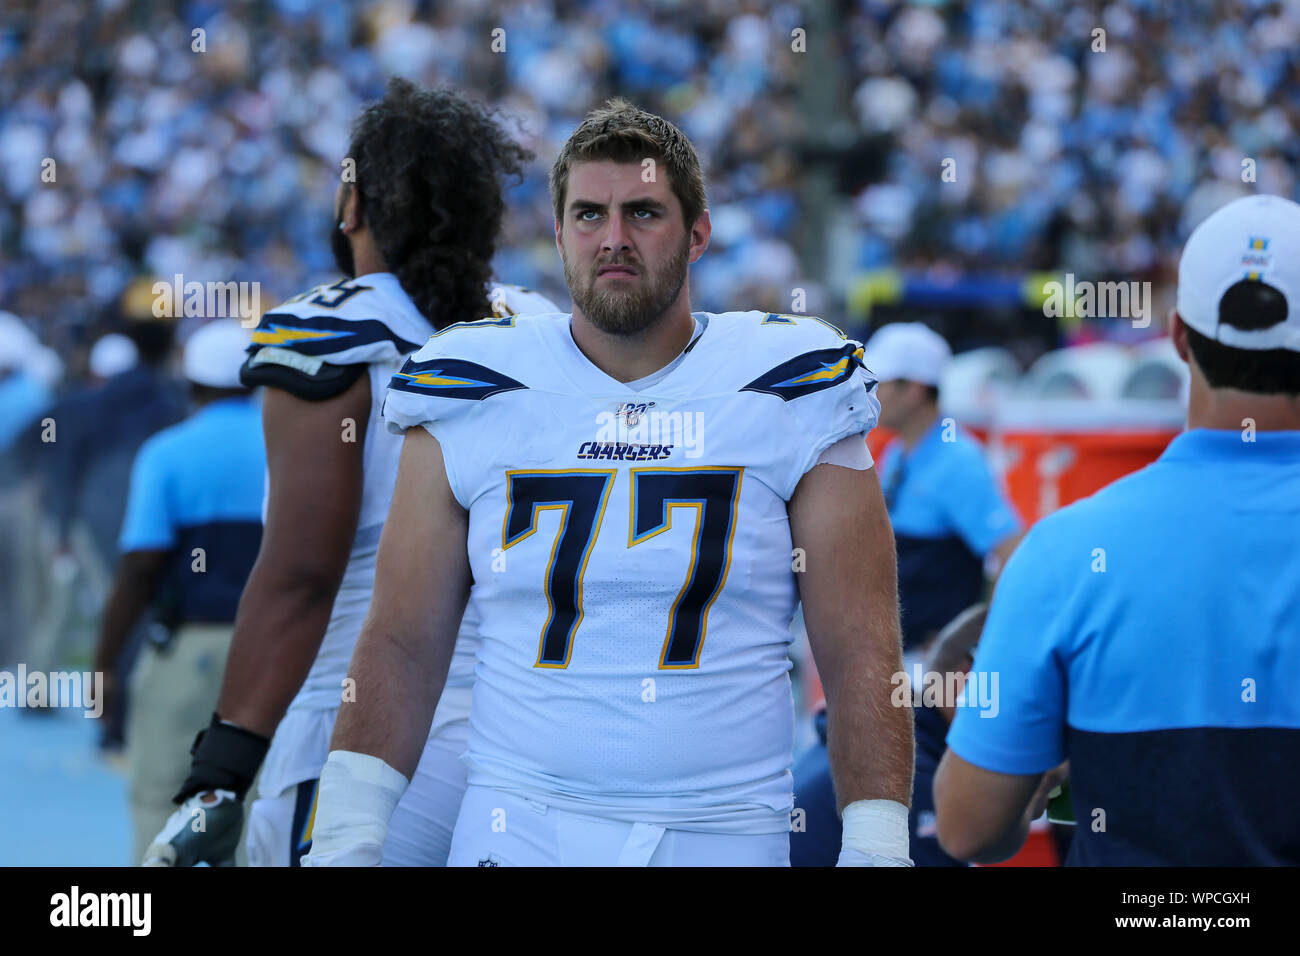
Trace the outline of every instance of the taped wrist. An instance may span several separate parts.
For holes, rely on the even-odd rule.
[[[380,758],[356,752],[335,750],[330,752],[319,779],[310,853],[303,861],[303,866],[340,865],[379,865],[390,819],[409,783],[407,778]]]
[[[856,850],[869,856],[873,854],[903,860],[910,859],[909,811],[905,805],[892,800],[860,800],[847,805],[842,813],[843,832],[842,847]]]
[[[173,799],[174,803],[181,803],[196,793],[209,790],[230,790],[240,799],[244,799],[270,746],[269,739],[229,723],[223,723],[215,712],[210,725],[196,736],[191,752],[193,758],[189,775]]]

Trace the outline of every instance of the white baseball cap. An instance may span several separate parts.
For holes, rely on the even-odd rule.
[[[24,368],[39,347],[39,340],[16,315],[6,312],[0,312],[0,370],[7,370]]]
[[[88,362],[91,373],[100,379],[107,379],[135,367],[138,361],[138,350],[133,341],[124,335],[117,333],[109,333],[96,340],[89,353]]]
[[[185,345],[183,357],[183,370],[187,379],[196,384],[217,388],[242,388],[238,372],[246,358],[245,352],[251,340],[250,332],[234,320],[218,319],[205,324],[191,335]]]
[[[951,349],[943,337],[920,322],[889,324],[878,330],[865,345],[863,363],[879,381],[906,380],[932,386],[937,386],[946,367],[952,357]]]
[[[1231,347],[1250,350],[1286,349],[1300,352],[1300,204],[1274,195],[1255,195],[1230,201],[1203,221],[1190,235],[1180,257],[1176,309],[1185,324],[1212,340]],[[1285,320],[1265,328],[1243,329],[1220,322],[1219,305],[1226,291],[1241,280],[1256,280],[1280,292],[1286,302]]]

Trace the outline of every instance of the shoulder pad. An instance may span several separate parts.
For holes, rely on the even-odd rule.
[[[320,358],[334,365],[364,364],[382,361],[395,362],[416,349],[430,331],[430,325],[417,311],[393,276],[375,275],[356,280],[346,279],[330,285],[317,287],[292,298],[264,315],[253,335],[249,353],[268,347]]]
[[[347,390],[366,370],[366,364],[338,365],[330,364],[321,359],[282,348],[263,347],[248,359],[240,369],[240,381],[247,388],[266,386],[277,388],[308,401],[320,401],[334,397]]]
[[[856,369],[862,368],[863,348],[850,340],[838,348],[820,349],[798,355],[769,370],[743,387],[740,391],[756,391],[774,395],[786,401],[839,385],[852,377]],[[865,384],[868,389],[877,383],[872,379]]]
[[[724,322],[728,332],[725,340],[719,343],[733,369],[729,376],[739,390],[770,394],[787,401],[839,385],[851,379],[862,366],[863,350],[861,343],[849,339],[834,325],[816,316],[753,312],[716,315],[713,320]],[[867,383],[868,389],[875,384],[873,380]]]
[[[392,377],[389,388],[409,392],[420,395],[467,400],[481,400],[501,392],[527,388],[524,384],[482,365],[454,358],[436,357],[421,361],[413,357]]]

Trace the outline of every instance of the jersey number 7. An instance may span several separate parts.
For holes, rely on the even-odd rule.
[[[628,548],[671,528],[671,510],[686,507],[696,511],[690,563],[685,583],[670,608],[659,669],[688,669],[698,667],[710,608],[724,584],[729,566],[736,511],[743,467],[632,469]],[[575,634],[583,618],[583,576],[618,471],[576,469],[560,471],[512,471],[507,473],[508,504],[503,527],[503,551],[535,533],[538,513],[547,510],[561,511],[561,525],[546,568],[545,587],[549,611],[540,639],[537,667],[564,668],[569,664]]]

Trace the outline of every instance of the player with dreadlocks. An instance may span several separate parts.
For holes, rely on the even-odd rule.
[[[241,599],[217,712],[195,742],[191,772],[174,799],[181,805],[146,853],[146,865],[231,864],[242,828],[243,801],[261,765],[258,798],[250,807],[248,852],[251,865],[296,865],[309,846],[316,786],[340,704],[352,693],[347,668],[370,601],[378,540],[388,511],[403,442],[384,428],[381,411],[385,389],[394,370],[434,332],[458,323],[557,309],[545,298],[514,286],[491,286],[491,262],[506,210],[501,183],[520,174],[530,154],[510,138],[486,109],[451,91],[424,91],[403,80],[391,80],[383,100],[366,108],[355,123],[348,156],[355,163],[355,180],[339,187],[329,233],[336,263],[347,279],[300,294],[262,317],[242,374],[246,386],[266,386],[263,419],[268,465],[265,529],[260,552]],[[470,608],[418,771],[396,817],[383,859],[398,866],[443,864],[466,780],[459,757],[465,747],[476,640],[476,616]],[[204,827],[191,825],[203,810]]]

